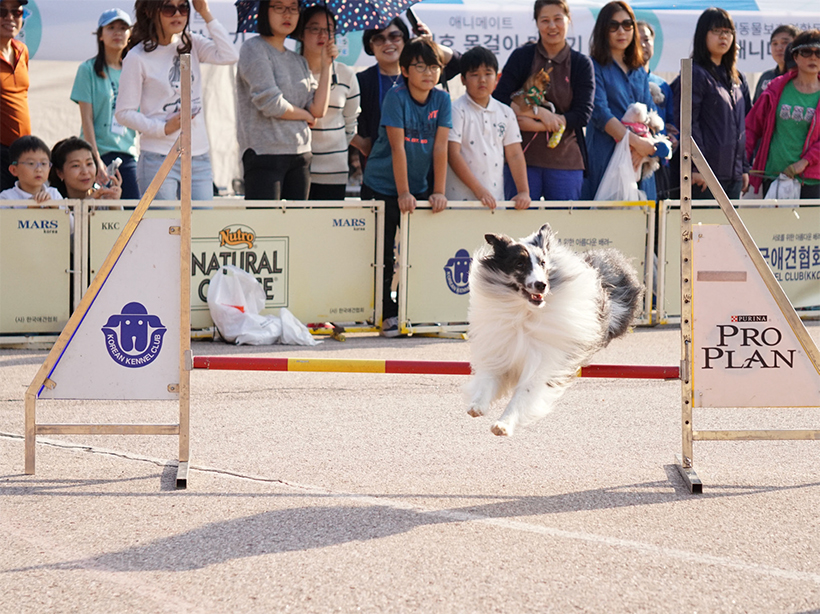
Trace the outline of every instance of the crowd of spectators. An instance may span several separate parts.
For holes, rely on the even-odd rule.
[[[500,73],[496,55],[480,46],[463,54],[435,43],[427,25],[415,21],[412,33],[401,18],[363,33],[363,48],[377,63],[358,73],[337,61],[335,17],[321,4],[304,9],[298,0],[260,0],[257,37],[248,38],[237,55],[226,29],[212,16],[207,0],[135,0],[134,18],[118,8],[104,11],[97,23],[98,54],[79,66],[71,97],[80,110],[81,136],[62,140],[51,150],[31,133],[27,96],[29,81],[27,47],[15,39],[23,24],[28,0],[0,0],[0,74],[2,97],[0,140],[3,199],[32,199],[34,207],[61,198],[134,199],[145,193],[180,131],[180,53],[191,54],[193,199],[212,199],[213,187],[208,138],[204,123],[201,63],[238,64],[236,82],[237,132],[246,200],[338,200],[345,197],[350,147],[359,151],[363,173],[361,198],[386,201],[384,315],[395,328],[396,307],[390,296],[394,237],[402,212],[413,211],[418,200],[427,200],[435,213],[446,208],[448,199],[476,200],[491,208],[504,198],[525,209],[534,200],[593,200],[618,143],[627,138],[634,168],[652,156],[664,157],[651,137],[623,119],[630,106],[639,103],[659,115],[674,145],[680,121],[680,76],[670,85],[649,70],[656,35],[650,23],[638,21],[626,1],[615,0],[602,7],[594,24],[588,57],[566,42],[572,14],[566,0],[536,0],[532,11],[539,38],[513,51]],[[746,78],[737,68],[738,46],[734,21],[724,9],[708,8],[699,17],[692,41],[692,134],[726,194],[735,200],[750,189],[759,196],[782,174],[799,181],[803,198],[820,196],[820,124],[816,119],[820,95],[820,31],[781,25],[771,34],[771,54],[777,65],[758,80],[754,106]],[[643,175],[639,186],[648,199],[676,196],[675,164],[661,160],[656,174]],[[177,160],[155,198],[173,200],[180,197],[180,164]],[[692,180],[695,199],[714,197],[696,168]],[[452,103],[446,82],[459,75],[467,93]],[[190,12],[197,11],[208,31],[208,38],[190,31]],[[546,73],[550,86],[538,89],[533,78]],[[298,40],[298,53],[285,46],[288,38]]]

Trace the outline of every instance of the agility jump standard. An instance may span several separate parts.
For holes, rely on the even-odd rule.
[[[271,357],[203,356],[193,357],[192,368],[207,370],[304,372],[334,372],[357,373],[456,375],[471,375],[470,362],[449,361],[354,359],[281,358]],[[629,365],[590,365],[580,369],[579,377],[602,378],[663,379],[679,379],[679,366]]]

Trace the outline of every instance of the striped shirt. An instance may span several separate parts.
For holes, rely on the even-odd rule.
[[[358,81],[352,68],[335,61],[333,67],[336,77],[336,83],[331,86],[328,110],[325,116],[317,120],[311,131],[312,141],[311,183],[330,185],[348,184],[348,147],[356,131],[357,119],[360,112],[360,94]]]

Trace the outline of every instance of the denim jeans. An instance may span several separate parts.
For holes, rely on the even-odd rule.
[[[545,201],[574,201],[580,199],[581,189],[583,182],[583,170],[564,170],[527,166],[527,174],[531,200],[539,200],[543,196]],[[505,200],[510,200],[518,193],[509,167],[505,164],[504,171]]]
[[[192,157],[192,200],[213,200],[213,177],[209,154],[208,153]],[[137,177],[140,193],[144,194],[167,156],[151,152],[141,152],[137,164]],[[156,195],[155,200],[179,200],[180,196],[181,162],[179,158],[171,169]]]

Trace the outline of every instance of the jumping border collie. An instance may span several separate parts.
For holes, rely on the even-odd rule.
[[[487,243],[474,252],[470,273],[469,336],[473,376],[465,387],[469,402],[469,415],[476,417],[484,415],[493,401],[513,391],[512,397],[500,418],[492,427],[492,433],[501,436],[512,436],[517,427],[529,424],[545,416],[594,353],[625,333],[638,310],[644,291],[636,273],[623,254],[613,249],[593,250],[580,255],[559,244],[549,225],[545,224],[535,233],[516,242],[505,235],[485,234]]]

